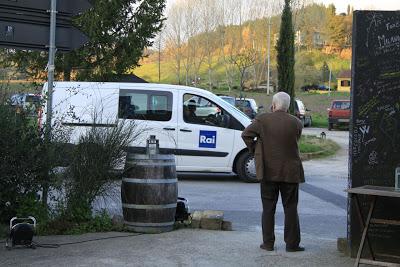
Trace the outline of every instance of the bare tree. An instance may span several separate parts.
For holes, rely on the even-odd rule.
[[[185,1],[184,4],[183,14],[184,22],[183,20],[184,28],[184,34],[186,42],[184,54],[184,59],[183,63],[185,70],[185,82],[188,86],[190,77],[190,73],[192,69],[196,64],[194,56],[196,55],[198,43],[194,37],[200,32],[198,20],[199,20],[199,14],[197,11],[197,7],[199,6],[200,0],[193,0],[189,1]]]
[[[178,85],[181,84],[181,73],[183,53],[183,49],[184,37],[183,33],[184,29],[183,20],[183,1],[176,1],[169,10],[168,15],[167,25],[165,29],[165,33],[166,37],[165,39],[166,51],[173,59],[174,63],[174,70]]]
[[[247,70],[255,64],[257,56],[257,52],[252,48],[243,48],[238,54],[232,55],[230,59],[231,63],[235,65],[237,68],[240,74],[240,87],[242,91],[244,90],[245,76]]]
[[[204,33],[204,51],[206,55],[208,71],[208,81],[209,89],[212,90],[213,82],[213,59],[214,53],[217,47],[217,40],[214,38],[216,29],[219,24],[220,20],[219,14],[224,11],[219,9],[222,7],[218,4],[218,0],[204,0],[202,5],[200,7],[200,15],[201,23]]]

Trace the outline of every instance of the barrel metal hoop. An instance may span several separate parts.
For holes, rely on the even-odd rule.
[[[124,208],[135,209],[158,209],[171,208],[175,208],[177,207],[177,203],[166,204],[154,205],[135,204],[122,203],[122,207]]]
[[[177,178],[169,179],[148,179],[130,178],[122,178],[122,181],[125,182],[130,183],[147,184],[171,184],[176,183],[178,182]]]
[[[161,223],[147,223],[133,222],[129,222],[124,220],[124,224],[131,226],[144,227],[148,226],[152,227],[169,226],[173,225],[174,223],[174,221]]]

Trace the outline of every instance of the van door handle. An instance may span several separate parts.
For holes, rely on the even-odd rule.
[[[192,130],[185,128],[184,129],[180,129],[181,132],[192,132]]]
[[[163,130],[171,131],[175,131],[175,128],[170,127],[166,127],[162,129],[165,129]]]

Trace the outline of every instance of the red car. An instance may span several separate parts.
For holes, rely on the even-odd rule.
[[[348,125],[350,121],[351,108],[351,104],[350,100],[333,100],[331,106],[328,110],[328,130],[332,130],[335,125]]]

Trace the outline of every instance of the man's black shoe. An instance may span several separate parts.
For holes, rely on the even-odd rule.
[[[300,252],[305,250],[305,248],[300,246],[296,246],[298,247],[286,247],[286,252]]]
[[[273,246],[269,246],[263,243],[263,244],[260,245],[260,248],[268,251],[273,251],[274,249],[274,247]]]

